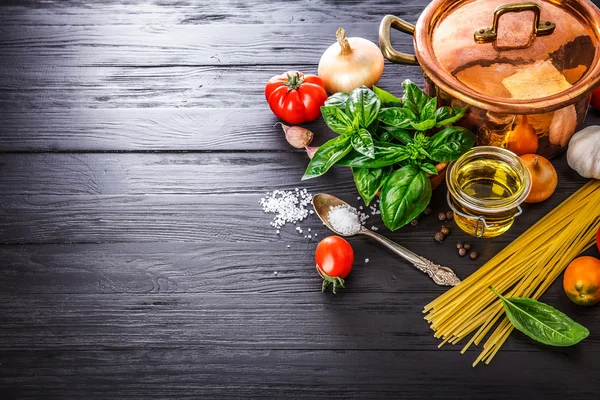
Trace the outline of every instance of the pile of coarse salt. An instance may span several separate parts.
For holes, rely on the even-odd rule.
[[[311,203],[312,195],[308,193],[306,189],[295,188],[295,191],[284,191],[276,190],[267,194],[265,198],[261,198],[260,203],[265,213],[274,213],[275,217],[270,224],[275,228],[280,228],[288,222],[295,223],[303,220],[310,214],[314,212],[305,208]]]
[[[331,206],[327,217],[328,221],[335,230],[344,235],[352,235],[358,233],[369,217],[369,216],[363,213],[359,212],[354,208],[346,205],[340,205],[336,206]]]

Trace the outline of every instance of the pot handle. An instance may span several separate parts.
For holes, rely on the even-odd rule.
[[[415,30],[415,26],[393,15],[386,15],[381,22],[379,30],[379,45],[382,53],[385,58],[394,63],[409,65],[419,65],[418,61],[415,55],[399,52],[394,49],[391,43],[391,28],[401,31],[408,34],[413,35]]]

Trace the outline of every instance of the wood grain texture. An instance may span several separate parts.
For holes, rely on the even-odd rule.
[[[392,0],[363,1],[365,0],[316,2],[308,0],[296,1],[266,1],[256,0],[242,1],[228,0],[216,2],[207,2],[203,0],[184,1],[176,0],[125,2],[120,0],[110,1],[71,1],[67,3],[58,1],[39,2],[34,0],[17,1],[10,0],[0,3],[0,14],[8,24],[29,25],[72,25],[139,24],[140,20],[148,24],[187,24],[202,25],[235,24],[323,23],[332,21],[332,10],[335,14],[335,19],[339,24],[359,21],[379,23],[383,15],[392,14],[412,19],[424,9],[423,2],[419,0],[403,0],[401,4]]]
[[[205,66],[250,65],[257,69],[265,65],[299,65],[317,63],[323,53],[334,41],[338,23],[320,24],[216,25],[112,25],[68,26],[22,26],[18,29],[5,29],[0,39],[0,64],[12,68],[46,65],[54,67],[95,66]],[[378,24],[353,22],[345,25],[348,35],[366,38],[376,43],[378,39]],[[414,52],[411,36],[404,34],[394,34],[394,44],[398,51]]]
[[[317,58],[313,64],[265,66],[257,69],[244,66],[218,67],[165,67],[147,68],[125,67],[58,67],[50,69],[44,66],[33,66],[26,68],[0,68],[0,110],[31,110],[97,108],[245,108],[268,109],[264,94],[264,87],[269,78],[290,70],[297,70],[313,74],[317,72]],[[387,63],[381,81],[385,89],[400,96],[402,92],[401,82],[407,78],[420,85],[423,80],[421,68],[414,66],[401,66]]]

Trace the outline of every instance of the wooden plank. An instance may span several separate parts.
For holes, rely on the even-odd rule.
[[[59,172],[60,164],[67,156],[51,157],[42,155],[33,165],[27,156],[11,156],[6,158],[4,180],[8,183],[24,179],[25,185],[17,186],[12,195],[4,194],[0,198],[0,208],[6,213],[0,222],[0,243],[140,242],[169,241],[242,241],[257,242],[274,240],[271,229],[265,237],[265,230],[258,227],[267,227],[271,218],[263,213],[258,203],[264,192],[260,190],[251,190],[233,193],[227,189],[232,174],[239,176],[232,180],[253,182],[260,175],[266,183],[261,189],[281,182],[284,188],[306,187],[311,193],[339,186],[335,194],[357,206],[357,194],[347,169],[338,167],[323,177],[300,183],[306,158],[302,153],[294,153],[297,169],[290,169],[285,178],[275,178],[281,170],[260,169],[262,176],[257,173],[257,167],[243,168],[246,158],[234,155],[222,156],[236,166],[230,169],[218,167],[215,174],[201,174],[182,166],[189,162],[193,169],[198,158],[193,156],[149,156],[150,163],[165,164],[164,172],[154,171],[163,177],[143,181],[144,164],[136,161],[127,162],[129,155],[94,156],[90,155],[73,155],[73,168],[66,163],[64,172]],[[559,172],[559,188],[554,196],[540,206],[532,205],[525,207],[525,214],[514,229],[515,233],[530,225],[563,200],[585,181],[569,168],[563,155],[555,164]],[[49,172],[40,173],[39,178],[25,177],[27,168],[42,169],[48,164]],[[433,205],[447,210],[444,194],[435,197]],[[321,225],[314,214],[304,225],[313,228]],[[45,192],[55,191],[59,194],[34,194],[41,186],[51,186]],[[63,183],[53,185],[52,171],[57,171],[56,181],[65,181],[68,190]],[[368,223],[382,226],[377,215]],[[133,193],[144,191],[148,194],[128,194],[133,181]],[[249,157],[259,164],[261,157]],[[416,232],[408,226],[403,232]],[[121,160],[116,164],[109,158]],[[168,184],[167,180],[173,180],[175,185]],[[70,173],[71,169],[82,173]],[[146,158],[136,155],[134,159]],[[193,179],[198,179],[194,188]]]
[[[107,295],[87,294],[70,294],[0,295],[3,318],[3,328],[0,332],[0,352],[8,350],[65,350],[92,351],[96,349],[116,350],[175,349],[191,348],[308,350],[325,349],[399,351],[420,351],[437,350],[438,341],[433,335],[421,312],[426,296],[413,293],[357,293],[332,295],[320,293],[317,283],[315,291],[305,293],[249,294],[228,293]],[[521,333],[515,333],[503,349],[503,352],[552,353]],[[475,345],[464,357],[459,354],[460,346],[449,346],[443,350],[447,357],[468,368],[480,350]],[[598,353],[600,349],[598,337],[591,336],[579,345],[577,352],[567,350],[563,352],[585,362],[578,354]],[[592,330],[599,325],[594,316],[579,309],[570,314]],[[553,296],[545,296],[545,300],[552,304],[569,302],[558,284]],[[352,332],[347,337],[343,332]]]
[[[8,110],[39,109],[43,111],[49,108],[191,108],[267,108],[264,92],[264,85],[269,78],[289,70],[298,70],[308,73],[317,73],[317,63],[304,65],[278,65],[250,68],[245,66],[173,67],[140,68],[124,67],[59,67],[33,66],[26,68],[8,68],[0,66],[0,108]],[[400,96],[402,92],[401,82],[408,78],[421,86],[423,80],[421,68],[414,66],[400,66],[387,63],[380,86]]]
[[[0,64],[10,68],[28,67],[33,65],[51,68],[82,66],[172,66],[247,65],[259,68],[264,65],[300,65],[317,63],[323,53],[334,41],[338,23],[321,24],[223,25],[166,25],[162,26],[138,25],[43,26],[23,26],[18,29],[5,29],[0,39]],[[349,23],[345,27],[349,36],[361,36],[376,43],[378,39],[378,23]],[[397,50],[413,53],[412,36],[399,33],[393,35]]]
[[[197,24],[206,25],[229,24],[242,24],[319,23],[335,21],[339,23],[348,23],[359,21],[379,23],[384,14],[394,14],[412,20],[425,8],[421,0],[404,0],[400,6],[397,1],[379,0],[366,2],[359,0],[338,1],[334,16],[329,7],[308,0],[298,1],[278,1],[250,0],[241,2],[230,0],[214,2],[208,2],[201,0],[194,1],[164,0],[158,3],[149,1],[131,3],[120,0],[106,1],[71,1],[67,3],[58,1],[39,2],[34,0],[18,1],[7,0],[0,3],[0,15],[6,25],[72,25],[137,24],[142,20],[147,24]]]
[[[173,108],[131,109],[69,109],[13,110],[2,111],[0,118],[0,132],[1,152],[24,151],[223,151],[289,151],[290,147],[275,124],[279,121],[266,106],[261,109],[177,109]],[[315,133],[314,145],[319,145],[334,135],[321,119],[302,125]],[[600,112],[590,110],[585,125],[600,125]]]
[[[205,348],[190,346],[176,349],[143,349],[132,351],[93,349],[83,352],[70,350],[20,351],[7,350],[3,352],[3,373],[0,384],[13,397],[42,397],[46,399],[115,398],[147,399],[152,398],[204,399],[223,398],[226,392],[226,399],[341,399],[358,398],[381,399],[398,398],[457,399],[542,398],[552,400],[572,397],[593,398],[597,392],[594,377],[595,353],[560,351],[501,354],[490,365],[472,369],[465,359],[439,351],[405,351],[317,350],[293,351],[276,349],[260,350]],[[568,375],[570,381],[565,384],[565,367],[578,371]]]

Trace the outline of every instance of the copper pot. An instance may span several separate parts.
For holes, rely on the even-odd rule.
[[[600,11],[588,0],[541,0],[506,4],[506,0],[434,0],[426,7],[415,26],[392,15],[385,16],[380,24],[379,41],[383,55],[393,63],[420,65],[424,72],[426,92],[431,96],[437,96],[440,104],[458,107],[471,106],[460,124],[476,132],[479,145],[493,145],[510,148],[514,146],[551,158],[559,154],[567,147],[569,139],[581,127],[586,115],[591,93],[600,83]],[[400,53],[393,48],[390,39],[391,28],[413,35],[416,55]],[[528,129],[536,134],[521,135]]]

